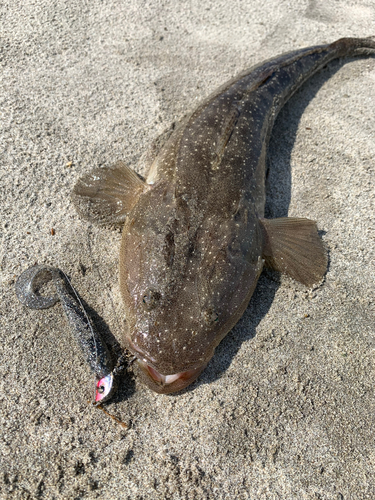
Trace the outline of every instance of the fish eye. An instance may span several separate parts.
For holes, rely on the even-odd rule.
[[[160,293],[152,289],[149,289],[144,293],[142,301],[145,309],[149,311],[153,309],[157,306],[159,301],[161,297]]]
[[[103,394],[105,391],[105,387],[104,385],[100,385],[97,389],[97,391],[99,394]]]
[[[212,309],[210,308],[205,311],[204,310],[203,316],[205,323],[209,326],[213,324],[219,320],[219,315]]]

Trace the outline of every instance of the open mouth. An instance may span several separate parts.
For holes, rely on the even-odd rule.
[[[144,361],[138,358],[138,362],[144,373],[150,377],[154,383],[156,383],[162,386],[169,386],[174,383],[178,381],[178,387],[174,390],[179,390],[187,385],[193,381],[202,371],[203,367],[199,367],[195,369],[177,373],[173,374],[165,375],[160,373]]]
[[[175,381],[179,379],[184,372],[171,375],[165,375],[161,374],[155,370],[155,369],[148,365],[146,365],[147,369],[148,372],[153,379],[157,382],[161,382],[164,384],[170,384]]]

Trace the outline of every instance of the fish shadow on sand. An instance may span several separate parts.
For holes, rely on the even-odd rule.
[[[268,173],[267,178],[267,192],[265,212],[265,218],[287,217],[291,198],[292,177],[290,164],[293,148],[301,119],[306,108],[323,85],[339,70],[346,64],[357,60],[357,58],[349,58],[344,60],[337,60],[330,63],[307,81],[286,104],[282,109],[277,118],[271,135],[267,158]],[[199,385],[208,384],[222,376],[229,366],[239,350],[243,342],[249,341],[255,337],[257,327],[269,310],[280,283],[279,273],[266,269],[262,273],[255,291],[245,312],[237,324],[223,340],[216,349],[214,356],[196,382],[182,391],[184,393],[193,390]],[[325,231],[319,231],[320,237]],[[304,213],[298,215],[304,218]]]

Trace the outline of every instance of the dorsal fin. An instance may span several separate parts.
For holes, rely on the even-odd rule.
[[[72,200],[79,215],[83,218],[92,222],[103,225],[119,225],[124,223],[126,216],[135,204],[140,194],[146,187],[146,183],[139,178],[137,174],[123,163],[120,161],[110,167],[100,168],[96,168],[79,179],[74,188],[72,194]]]

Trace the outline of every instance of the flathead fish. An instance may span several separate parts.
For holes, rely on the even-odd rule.
[[[307,286],[321,282],[327,267],[327,258],[314,221],[294,218],[264,219],[266,164],[266,152],[272,128],[280,108],[308,78],[333,59],[350,55],[368,55],[375,50],[375,38],[356,39],[346,37],[331,44],[297,50],[264,62],[244,72],[211,95],[193,112],[181,121],[156,154],[149,154],[149,176],[144,180],[121,162],[109,168],[95,169],[79,180],[74,189],[72,197],[79,214],[90,221],[106,224],[123,224],[120,258],[120,285],[126,312],[127,327],[124,337],[126,345],[137,358],[143,380],[156,392],[165,393],[181,390],[197,378],[213,355],[217,345],[236,323],[246,309],[264,264],[289,275]]]

